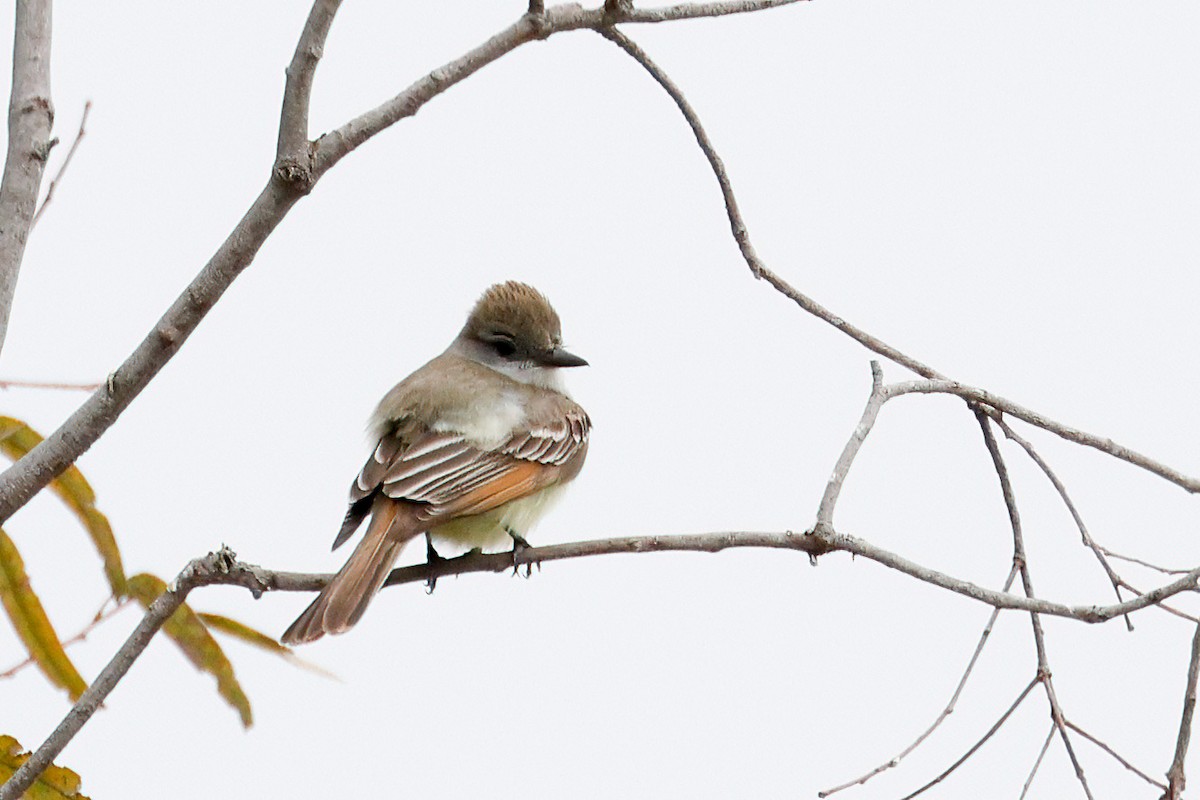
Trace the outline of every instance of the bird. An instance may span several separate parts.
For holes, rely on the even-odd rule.
[[[351,487],[348,509],[332,549],[346,543],[369,517],[364,535],[343,566],[280,638],[287,645],[313,642],[328,634],[342,634],[355,625],[383,584],[405,543],[425,533],[430,561],[436,558],[433,541],[486,550],[511,540],[514,554],[526,545],[525,534],[579,472],[587,455],[592,424],[588,414],[564,390],[561,369],[586,366],[588,362],[563,348],[560,318],[544,295],[525,283],[509,281],[489,287],[474,305],[463,328],[446,350],[394,386],[382,399],[371,419],[373,450]]]

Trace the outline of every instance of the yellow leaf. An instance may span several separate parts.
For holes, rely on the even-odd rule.
[[[253,721],[250,703],[235,676],[232,665],[199,616],[187,605],[183,603],[164,624],[163,630],[180,648],[197,669],[211,674],[216,678],[218,691],[222,698],[237,710],[245,727],[249,727]],[[129,593],[146,608],[168,588],[160,578],[146,573],[140,573],[128,579]]]
[[[210,629],[236,638],[250,645],[278,655],[293,665],[330,679],[339,680],[336,676],[323,668],[298,657],[292,649],[283,645],[270,636],[228,617],[198,611],[198,616]]]
[[[198,616],[208,628],[229,635],[255,647],[283,656],[292,655],[292,650],[280,643],[274,638],[233,619],[220,615],[202,612],[198,612]]]
[[[19,637],[39,668],[52,683],[67,690],[73,701],[88,687],[69,659],[37,596],[32,589],[20,555],[11,539],[0,528],[0,599]]]
[[[121,597],[127,595],[126,580],[119,549],[106,516],[94,508],[95,494],[87,481],[76,467],[70,466],[49,485],[79,518],[88,532],[103,561],[105,573],[114,596]],[[0,416],[0,450],[15,462],[43,441],[42,437],[23,422],[10,417]]]
[[[52,765],[45,770],[23,796],[24,800],[61,800],[66,797],[75,800],[90,800],[87,796],[80,794],[81,778],[70,769]],[[0,784],[6,782],[29,757],[29,752],[24,752],[17,740],[9,735],[0,735]]]

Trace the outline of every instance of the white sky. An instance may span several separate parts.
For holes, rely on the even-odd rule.
[[[174,361],[80,464],[114,525],[129,569],[172,577],[188,559],[227,543],[244,559],[278,569],[336,570],[345,556],[327,551],[366,448],[364,421],[384,390],[445,346],[485,285],[512,277],[543,288],[563,316],[568,343],[593,365],[568,377],[597,425],[589,461],[567,498],[530,538],[535,544],[634,533],[805,529],[869,389],[868,353],[750,278],[731,241],[714,180],[678,113],[654,83],[612,45],[587,31],[520,48],[349,156],[296,208]],[[759,252],[772,268],[841,315],[946,373],[1200,474],[1195,298],[1200,295],[1200,5],[1184,2],[821,2],[748,17],[626,29],[688,92],[727,163]],[[744,550],[716,555],[668,554],[549,564],[531,580],[476,575],[444,580],[431,598],[414,585],[385,591],[357,630],[302,651],[342,681],[327,680],[231,642],[228,647],[258,720],[249,732],[167,640],[156,641],[63,757],[92,797],[326,797],[354,793],[424,797],[811,797],[888,759],[932,720],[948,699],[990,609],[857,560]],[[95,102],[87,137],[27,251],[0,376],[99,381],[122,360],[223,239],[269,175],[285,66],[308,9],[306,2],[142,2],[58,4],[53,81],[59,135],[69,142],[86,98]],[[913,396],[886,407],[849,480],[836,517],[839,528],[961,577],[998,587],[1012,548],[998,488],[973,419],[957,400]],[[1152,610],[1136,617],[1137,631],[1046,620],[1051,667],[1067,715],[1156,777],[1171,763],[1192,627]],[[313,135],[369,108],[512,21],[520,3],[356,1],[340,11],[316,80]],[[1180,568],[1200,564],[1196,500],[1148,474],[1042,435],[1031,435],[1063,478],[1100,543]],[[1027,616],[1005,614],[956,713],[905,765],[840,798],[892,798],[913,790],[957,758],[1016,696],[1035,670]],[[7,525],[61,634],[77,631],[105,597],[102,572],[82,533],[53,497],[41,497]],[[1112,591],[1049,486],[1017,449],[1008,446],[1038,593],[1063,602],[1109,603]],[[1017,797],[1049,720],[1040,690],[985,749],[928,797]],[[69,708],[32,670],[0,685],[0,730],[34,747]],[[309,599],[212,587],[192,602],[278,634]],[[1097,799],[1159,796],[1090,744],[1074,740]],[[83,399],[78,394],[8,390],[0,409],[49,432]],[[86,677],[94,677],[136,621],[129,610],[70,651]],[[1083,797],[1057,742],[1033,785],[1033,798]],[[23,656],[9,629],[0,624],[0,670]],[[1159,578],[1128,567],[1127,577],[1148,587]]]

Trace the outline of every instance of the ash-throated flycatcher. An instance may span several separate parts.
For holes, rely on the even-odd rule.
[[[367,530],[345,565],[282,636],[284,644],[301,644],[350,629],[360,618],[389,573],[404,543],[422,533],[470,547],[492,547],[511,539],[515,546],[565,485],[577,475],[585,459],[591,425],[588,415],[563,390],[559,368],[581,366],[588,362],[562,349],[560,319],[545,297],[530,286],[512,281],[490,287],[475,305],[466,324],[448,349],[395,386],[381,401],[372,420],[372,433],[378,444],[351,488],[349,511],[332,547],[341,546],[370,514]]]

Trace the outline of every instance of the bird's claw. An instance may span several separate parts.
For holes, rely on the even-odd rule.
[[[519,575],[522,563],[526,566],[525,578],[531,577],[533,565],[537,563],[540,572],[540,562],[532,561],[525,561],[522,557],[525,551],[531,549],[531,547],[525,538],[520,534],[510,528],[506,528],[507,532],[513,540],[513,548],[511,552],[513,565],[513,575]]]
[[[427,565],[430,569],[426,582],[426,594],[432,594],[436,587],[437,579],[437,575],[434,569],[438,563],[447,560],[439,554],[434,547],[430,536],[426,533],[426,547]]]

